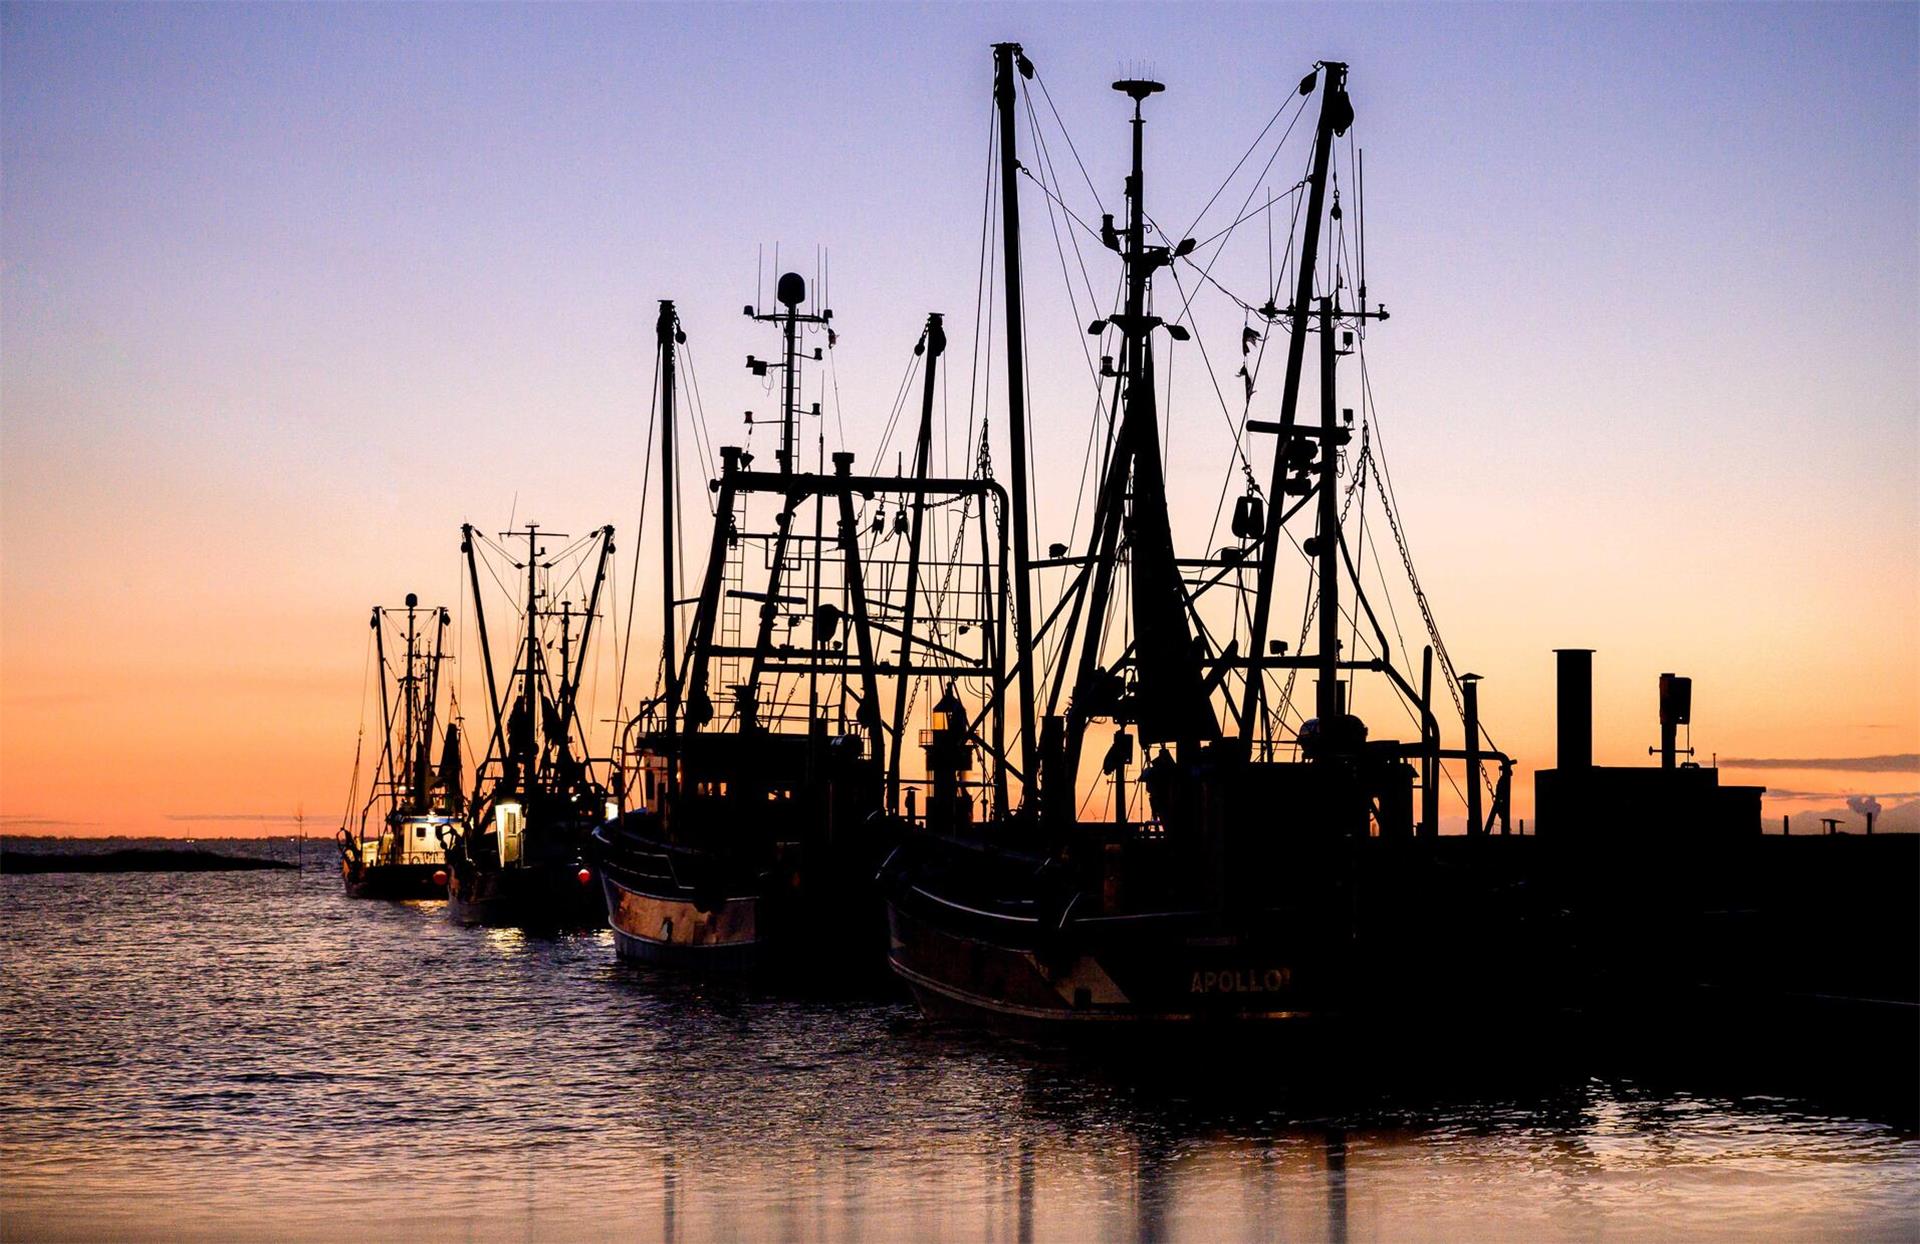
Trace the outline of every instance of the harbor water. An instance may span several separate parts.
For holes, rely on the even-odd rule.
[[[1586,1049],[1505,1074],[1497,1047],[1469,1074],[1421,1067],[1428,1034],[1412,1029],[1384,1043],[1404,1057],[1334,1065],[1276,1050],[1211,1059],[1190,1049],[1116,1057],[1031,1047],[930,1025],[899,996],[797,996],[620,965],[607,933],[555,938],[451,927],[438,904],[353,903],[310,843],[305,872],[0,876],[0,1231],[7,1239],[804,1240],[1583,1240],[1920,1238],[1920,1142],[1905,1092],[1837,1094],[1727,1069],[1710,1050],[1649,1062]],[[1797,1049],[1795,1060],[1843,1062],[1845,1050]]]

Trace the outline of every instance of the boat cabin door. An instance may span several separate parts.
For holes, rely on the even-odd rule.
[[[506,801],[495,805],[495,825],[500,861],[502,867],[517,863],[521,859],[524,822],[521,806],[516,802]]]

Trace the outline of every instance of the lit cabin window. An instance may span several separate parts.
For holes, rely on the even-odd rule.
[[[424,839],[427,835],[427,830],[425,826],[417,826],[415,830],[415,837],[419,839]]]
[[[938,732],[943,732],[949,730],[949,714],[945,711],[936,709],[930,713],[931,730]]]

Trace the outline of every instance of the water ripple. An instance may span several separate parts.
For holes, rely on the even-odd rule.
[[[927,1025],[899,998],[795,998],[618,965],[607,934],[553,939],[451,927],[436,905],[347,903],[331,873],[0,877],[0,1208],[9,1238],[412,1239],[1171,1239],[1582,1239],[1913,1238],[1920,1233],[1920,1146],[1909,1125],[1759,1087],[1730,1091],[1575,1069],[1527,1083],[1415,1094],[1312,1067],[1205,1068],[1102,1064]]]

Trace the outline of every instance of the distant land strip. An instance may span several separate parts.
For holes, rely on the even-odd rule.
[[[1845,771],[1854,772],[1920,772],[1920,752],[1876,756],[1831,758],[1719,758],[1717,763],[1724,768]]]
[[[38,873],[205,872],[292,869],[298,866],[292,862],[254,857],[226,855],[204,850],[136,848],[104,852],[36,852],[8,851],[0,854],[0,873],[15,874]]]

